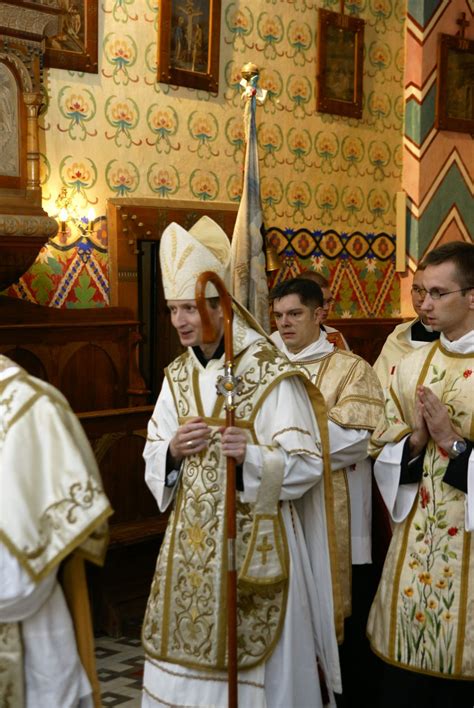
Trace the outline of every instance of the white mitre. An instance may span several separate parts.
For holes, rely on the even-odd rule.
[[[167,226],[162,235],[160,243],[160,263],[165,300],[195,300],[195,287],[198,276],[204,271],[212,271],[219,275],[228,290],[230,290],[230,267],[231,249],[229,239],[221,227],[208,216],[204,216],[188,231],[174,222]],[[206,285],[206,297],[215,297],[219,295],[211,282]]]

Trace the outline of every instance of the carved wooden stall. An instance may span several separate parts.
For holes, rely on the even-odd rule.
[[[350,346],[352,351],[362,357],[370,364],[374,364],[388,336],[399,323],[403,322],[402,318],[379,319],[371,318],[358,318],[356,319],[346,319],[328,320],[327,324],[336,328],[341,331]]]
[[[139,340],[138,323],[128,309],[115,307],[102,309],[72,310],[48,308],[0,296],[0,353],[10,357],[32,374],[54,385],[62,391],[79,417],[95,452],[107,494],[115,512],[110,521],[110,545],[104,570],[89,568],[95,611],[96,628],[101,627],[111,634],[121,634],[127,621],[138,622],[143,614],[159,544],[168,518],[159,512],[155,501],[145,484],[142,454],[146,436],[146,427],[154,406],[145,405],[148,393],[136,364],[136,347]]]

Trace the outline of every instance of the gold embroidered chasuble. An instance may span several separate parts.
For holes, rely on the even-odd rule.
[[[336,349],[318,358],[301,361],[292,358],[292,363],[305,374],[323,395],[327,408],[327,418],[343,428],[354,428],[371,431],[375,429],[383,409],[383,402],[379,385],[374,373],[365,361],[351,352]],[[352,603],[351,578],[352,573],[350,511],[350,502],[347,475],[347,470],[343,468],[332,472],[332,478],[334,494],[334,514],[336,519],[337,539],[338,577],[341,590],[345,617],[350,616]]]
[[[447,455],[430,439],[424,456],[423,473],[411,511],[403,522],[396,524],[384,567],[382,577],[369,617],[368,632],[373,649],[387,661],[415,671],[450,678],[474,678],[474,553],[472,534],[465,530],[466,494],[442,481],[449,462]],[[412,354],[400,362],[386,400],[385,415],[372,437],[372,453],[377,456],[386,443],[397,443],[412,432],[414,424],[414,393],[418,384],[428,386],[448,408],[452,422],[462,436],[470,440],[474,439],[474,354],[454,354],[445,350],[439,341]]]
[[[201,416],[212,429],[207,451],[184,459],[178,491],[158,559],[144,623],[142,638],[147,654],[154,658],[202,669],[226,669],[226,548],[224,543],[226,518],[225,500],[226,458],[221,454],[219,428],[226,425],[222,398],[218,398],[211,416],[204,415],[199,384],[199,373],[190,354],[186,352],[171,364],[166,373],[181,425],[188,418]],[[285,616],[289,560],[286,536],[279,508],[279,500],[283,471],[279,455],[272,459],[272,450],[277,448],[280,431],[265,448],[266,460],[256,504],[237,502],[238,632],[238,662],[240,670],[256,666],[268,658],[278,641]],[[253,421],[270,391],[286,377],[299,374],[277,350],[262,338],[236,355],[236,375],[243,376],[243,389],[237,397],[235,414],[236,424],[246,430],[249,443],[258,444]],[[320,452],[327,459],[327,429],[324,425],[322,397],[313,393],[324,450]],[[293,454],[308,454],[313,432],[294,428],[300,446]],[[325,497],[331,501],[332,488],[330,481],[325,479]],[[328,517],[328,528],[335,528],[331,512]],[[338,616],[341,624],[342,616],[338,604]]]
[[[2,708],[21,708],[24,704],[23,658],[22,645],[19,623],[0,623],[0,695]]]
[[[104,560],[108,539],[106,519],[112,512],[102,488],[100,477],[92,452],[81,426],[61,394],[52,386],[32,377],[6,357],[0,356],[0,539],[34,581],[40,581],[74,550],[86,558],[100,565]],[[15,623],[0,623],[0,696],[4,690],[18,696],[22,695],[23,669],[19,624]],[[16,708],[22,705],[22,699],[10,704]]]

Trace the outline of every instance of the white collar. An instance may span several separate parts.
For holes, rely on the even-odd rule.
[[[335,348],[333,344],[328,341],[326,333],[320,330],[320,335],[318,339],[299,352],[295,353],[290,352],[287,348],[279,333],[277,332],[272,333],[271,338],[274,343],[287,357],[291,361],[301,361],[317,359],[321,358],[326,355],[333,352]]]
[[[451,341],[441,332],[440,341],[443,347],[448,351],[452,353],[465,354],[470,353],[474,353],[474,330],[471,330],[457,340]]]

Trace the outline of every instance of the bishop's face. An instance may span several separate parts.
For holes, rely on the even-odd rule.
[[[186,347],[199,346],[205,355],[212,355],[217,347],[221,339],[223,331],[223,316],[221,306],[213,307],[208,303],[207,304],[210,319],[217,337],[213,342],[204,344],[202,340],[202,324],[200,315],[195,300],[168,300],[167,305],[171,315],[171,322],[178,334],[181,344]]]

